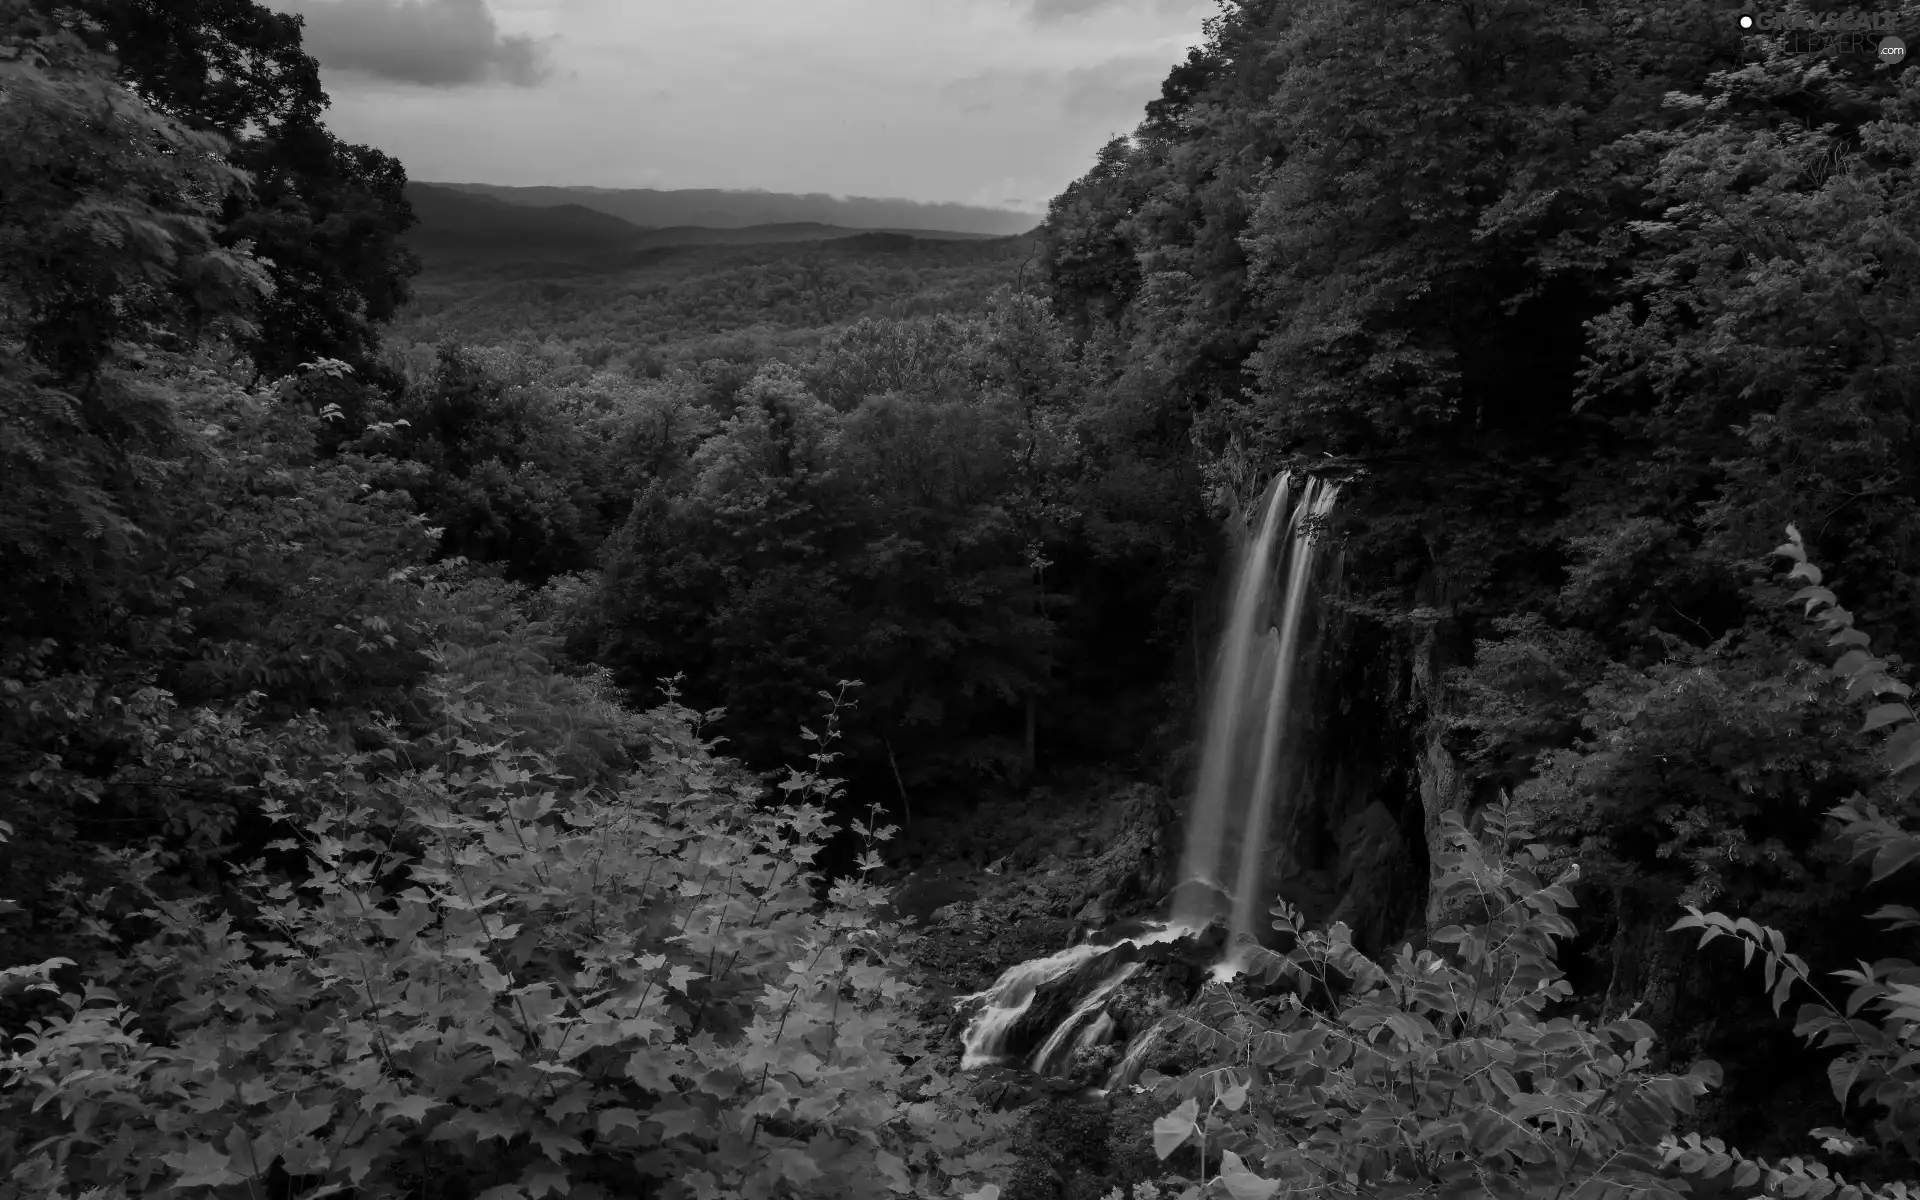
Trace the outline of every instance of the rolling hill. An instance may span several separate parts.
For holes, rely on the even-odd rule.
[[[511,187],[471,183],[435,183],[434,187],[481,195],[525,207],[583,206],[642,227],[694,226],[715,229],[740,229],[754,226],[808,223],[855,230],[887,230],[923,234],[1006,236],[1027,232],[1040,223],[1040,217],[1031,213],[951,203],[932,204],[906,200],[710,189],[661,190],[547,186]]]
[[[687,224],[648,228],[588,205],[568,202],[542,205],[510,203],[488,194],[433,184],[409,183],[406,191],[419,223],[405,237],[429,269],[442,270],[465,264],[480,265],[519,262],[575,262],[614,266],[624,264],[636,252],[676,246],[800,243],[879,235],[937,240],[976,240],[995,236],[987,233],[906,228],[857,228],[812,221],[796,221],[721,227]]]
[[[536,259],[590,256],[623,251],[633,246],[643,231],[626,221],[582,206],[569,204],[537,209],[513,205],[484,196],[410,183],[406,192],[419,223],[406,235],[410,245],[430,264],[451,259],[521,257]]]

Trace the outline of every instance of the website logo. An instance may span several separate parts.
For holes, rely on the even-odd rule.
[[[1742,30],[1764,32],[1775,31],[1892,32],[1896,15],[1889,12],[1867,13],[1858,12],[1836,13],[1820,13],[1777,11],[1749,11],[1739,15],[1738,22]]]
[[[1892,32],[1896,14],[1889,12],[1817,12],[1777,10],[1751,10],[1740,14],[1736,22],[1744,33],[1776,35],[1790,54],[1827,52],[1868,56],[1888,66],[1900,65],[1906,57],[1906,42]]]

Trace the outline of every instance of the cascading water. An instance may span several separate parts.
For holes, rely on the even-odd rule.
[[[1330,512],[1337,489],[1309,477],[1295,493],[1290,476],[1283,475],[1271,486],[1257,533],[1242,554],[1207,709],[1199,780],[1190,815],[1174,918],[1177,923],[1202,926],[1217,915],[1221,898],[1227,902],[1229,947],[1255,934],[1267,895],[1267,836],[1273,815],[1290,803],[1297,773],[1289,745],[1303,673],[1303,641],[1317,549],[1312,526]],[[1285,569],[1275,622],[1275,589]]]
[[[1062,1051],[1085,1049],[1101,1034],[1094,1031],[1111,1032],[1112,1020],[1103,1008],[1109,996],[1140,969],[1137,961],[1122,964],[1090,991],[1056,1028],[1053,1033],[1031,1059],[1031,1068],[1037,1073],[1046,1074],[1061,1064]],[[1077,1030],[1084,1036],[1069,1044]]]
[[[964,1070],[1006,1061],[1039,1041],[1026,1064],[1036,1073],[1055,1073],[1078,1052],[1111,1040],[1118,1026],[1108,1006],[1116,991],[1140,970],[1140,949],[1192,936],[1225,915],[1229,948],[1215,975],[1237,971],[1243,939],[1256,935],[1270,890],[1270,841],[1274,819],[1296,803],[1301,761],[1295,742],[1307,671],[1310,601],[1316,580],[1315,525],[1331,511],[1338,489],[1317,479],[1280,476],[1261,500],[1258,524],[1238,559],[1225,627],[1203,721],[1199,778],[1188,821],[1183,862],[1169,920],[1107,945],[1089,942],[1009,968],[991,987],[958,1002],[979,1004],[964,1033]],[[1106,1080],[1108,1088],[1131,1081],[1168,1026],[1164,1018],[1144,1029],[1130,1030],[1128,1050]]]
[[[1107,945],[1086,941],[1045,957],[1020,963],[1004,972],[989,989],[957,1000],[957,1007],[976,1001],[981,1004],[963,1034],[962,1069],[973,1069],[1005,1060],[1038,995],[1051,985],[1074,978],[1086,988],[1071,989],[1082,997],[1057,1024],[1049,1023],[1053,1031],[1031,1059],[1031,1068],[1043,1073],[1057,1064],[1070,1036],[1090,1018],[1083,1040],[1093,1045],[1093,1030],[1102,1028],[1102,1005],[1116,988],[1139,969],[1131,956],[1140,948],[1185,937],[1193,930],[1173,925],[1157,925],[1138,935]],[[1106,1022],[1102,1034],[1112,1032],[1112,1022]],[[1075,1041],[1074,1049],[1086,1048]]]

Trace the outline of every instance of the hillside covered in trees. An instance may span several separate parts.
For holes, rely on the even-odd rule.
[[[1037,223],[1031,214],[1011,209],[952,203],[930,203],[896,199],[769,192],[761,190],[611,188],[578,186],[506,186],[476,183],[416,184],[441,192],[453,190],[522,208],[582,207],[619,218],[647,230],[686,227],[739,230],[771,225],[816,224],[848,229],[922,232],[934,236],[1011,236],[1031,231]]]
[[[574,233],[427,269],[402,163],[335,137],[298,22],[246,0],[0,0],[0,1124],[0,1198],[949,1197],[998,1200],[1911,1195],[1920,1171],[1919,720],[1909,702],[1920,635],[1920,435],[1908,362],[1920,354],[1920,83],[1876,54],[1854,9],[1791,7],[1813,31],[1749,32],[1708,4],[1227,0],[1131,135],[1107,144],[1030,237],[940,241],[884,233],[774,245],[673,245],[582,263]],[[1324,535],[1341,562],[1309,728],[1318,771],[1269,938],[1234,979],[1143,951],[1108,1020],[1048,1074],[962,1063],[957,1014],[1004,970],[1160,908],[1238,523],[1283,470],[1341,486]],[[1173,1030],[1124,1086],[1102,1087],[1127,1043],[1112,1031]],[[560,213],[590,243],[614,217]]]
[[[691,239],[735,230],[660,231],[686,240],[648,246],[585,244],[601,260],[588,263],[578,243],[510,236],[439,241],[450,257],[437,257],[425,236],[409,238],[428,268],[415,280],[412,301],[387,332],[386,343],[400,359],[414,346],[429,350],[447,341],[476,347],[528,343],[562,347],[589,366],[657,377],[672,365],[694,368],[712,359],[749,364],[810,354],[830,332],[866,316],[922,316],[980,310],[993,290],[1011,286],[1038,255],[1034,239],[938,240],[888,232],[826,234],[817,229],[765,228],[743,231],[757,241],[731,245]]]

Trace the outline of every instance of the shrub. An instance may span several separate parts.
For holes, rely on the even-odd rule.
[[[52,1010],[17,1033],[0,1065],[0,1108],[13,1132],[15,1168],[0,1197],[83,1193],[104,1198],[176,1189],[190,1195],[572,1197],[937,1195],[996,1166],[985,1123],[936,1076],[905,1018],[911,991],[899,973],[898,933],[875,918],[878,889],[854,878],[823,887],[814,868],[836,782],[794,771],[778,806],[698,736],[698,717],[669,699],[642,718],[650,757],[617,789],[563,789],[551,759],[443,675],[428,688],[439,724],[419,742],[264,774],[262,809],[286,835],[269,849],[301,866],[276,874],[262,861],[234,865],[241,901],[166,900],[133,869],[128,887],[143,894],[145,932],[77,983],[63,958],[7,972],[4,981],[58,996]],[[863,823],[868,871],[891,830]]]
[[[1811,1044],[1841,1050],[1828,1069],[1835,1099],[1844,1107],[1856,1099],[1882,1112],[1874,1131],[1883,1144],[1901,1147],[1910,1158],[1920,1158],[1920,967],[1904,957],[1882,956],[1835,974],[1853,987],[1844,1004],[1836,1004],[1812,980],[1806,962],[1787,950],[1785,937],[1774,928],[1693,907],[1673,928],[1702,930],[1702,946],[1724,935],[1741,943],[1748,964],[1760,952],[1765,982],[1778,1013],[1798,983],[1815,996],[1799,1008],[1794,1030]],[[1830,674],[1845,685],[1849,701],[1871,705],[1862,730],[1885,738],[1880,755],[1896,805],[1907,806],[1920,787],[1920,720],[1909,703],[1913,689],[1888,674],[1888,663],[1869,654],[1870,637],[1854,626],[1853,616],[1822,583],[1821,568],[1809,562],[1799,530],[1788,525],[1789,540],[1775,552],[1794,561],[1790,577],[1808,582],[1792,599],[1806,604],[1806,615],[1829,634],[1828,646],[1843,649]],[[1840,839],[1851,847],[1855,858],[1870,860],[1872,881],[1876,883],[1920,859],[1920,835],[1861,794],[1829,811]],[[1885,905],[1872,915],[1887,922],[1889,931],[1920,927],[1920,912],[1907,905]],[[1811,1131],[1831,1149],[1851,1154],[1858,1141],[1836,1127]]]

